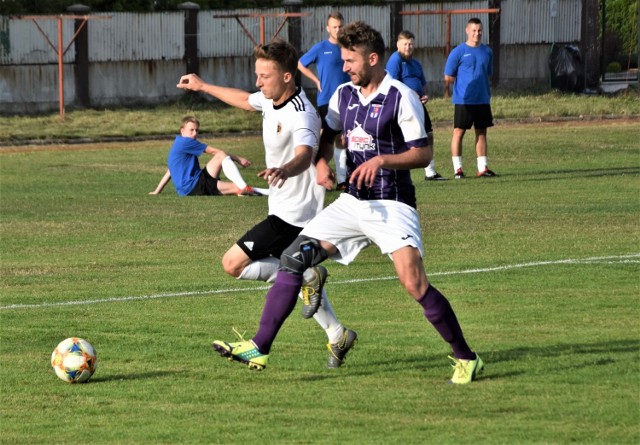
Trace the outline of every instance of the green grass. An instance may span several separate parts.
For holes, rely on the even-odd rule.
[[[170,185],[161,196],[148,196],[163,173],[170,140],[71,147],[67,150],[30,149],[0,150],[1,277],[0,282],[0,427],[3,443],[68,443],[80,439],[100,443],[176,443],[521,444],[637,444],[640,440],[640,224],[640,123],[602,122],[588,126],[572,122],[560,125],[495,126],[489,133],[491,166],[500,177],[426,184],[420,171],[414,172],[431,280],[450,299],[471,345],[487,362],[483,378],[466,387],[449,386],[448,349],[394,277],[392,264],[373,246],[348,267],[327,261],[331,276],[326,287],[340,320],[359,332],[360,342],[341,370],[324,370],[327,356],[324,333],[296,311],[285,324],[273,348],[268,368],[260,374],[219,358],[209,347],[212,339],[233,339],[233,327],[254,335],[266,293],[261,283],[235,281],[221,271],[220,257],[241,234],[266,214],[264,198],[208,197],[178,198]],[[55,344],[69,336],[83,336],[97,348],[100,366],[88,385],[68,385],[57,379],[48,361]],[[260,137],[216,138],[216,145],[255,160],[244,176],[252,184],[262,163]],[[437,131],[436,159],[441,173],[451,178],[446,131]],[[465,143],[465,167],[474,171],[470,137]]]
[[[68,110],[63,121],[57,112],[33,116],[3,116],[0,120],[0,146],[3,142],[23,143],[30,140],[49,141],[63,139],[73,141],[102,138],[121,139],[125,137],[134,138],[165,137],[178,132],[180,118],[185,114],[195,114],[201,121],[202,135],[212,134],[253,132],[262,125],[260,113],[252,113],[228,107],[218,102],[204,102],[191,99],[184,99],[171,104],[146,109]],[[626,93],[613,96],[588,96],[572,94],[562,94],[555,92],[514,96],[507,92],[496,92],[492,100],[492,109],[496,120],[552,120],[570,118],[598,119],[609,116],[637,119],[640,115],[640,97],[637,90],[631,89]],[[427,106],[434,124],[450,126],[453,118],[453,110],[450,99],[434,96]]]

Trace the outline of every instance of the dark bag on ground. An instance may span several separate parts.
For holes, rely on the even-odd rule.
[[[559,45],[553,44],[549,60],[550,78],[551,87],[561,91],[576,92],[580,92],[584,90],[584,77],[583,66],[579,49],[572,45]]]

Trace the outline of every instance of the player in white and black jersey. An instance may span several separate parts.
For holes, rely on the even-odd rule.
[[[257,174],[269,183],[268,216],[242,236],[225,254],[222,260],[224,271],[239,279],[273,282],[277,273],[281,253],[299,234],[303,226],[323,208],[325,189],[317,183],[317,173],[314,161],[317,155],[321,123],[320,117],[301,88],[296,87],[295,81],[298,59],[295,49],[288,42],[278,39],[264,45],[257,46],[254,51],[257,92],[253,94],[239,89],[207,84],[194,74],[182,76],[177,86],[184,89],[205,92],[231,105],[245,110],[262,112],[266,168]],[[346,329],[337,319],[330,305],[323,287],[328,273],[323,266],[313,266],[305,274],[305,284],[302,288],[303,306],[303,317],[313,317],[327,333],[329,350],[332,345],[343,344],[350,339],[349,348],[353,345],[357,336],[354,331]],[[330,354],[327,366],[331,368],[339,367],[343,362]]]
[[[391,257],[401,284],[420,305],[426,318],[452,348],[455,371],[450,381],[457,384],[470,383],[483,368],[482,360],[467,345],[454,311],[446,298],[428,282],[424,268],[420,223],[416,207],[415,190],[411,181],[410,169],[427,167],[432,158],[433,150],[424,126],[424,113],[418,97],[408,87],[387,75],[384,65],[384,42],[380,33],[363,22],[354,22],[345,26],[338,35],[344,69],[350,76],[351,82],[341,85],[331,98],[320,145],[321,158],[317,162],[319,182],[328,185],[333,181],[328,164],[332,156],[332,141],[341,131],[347,142],[349,189],[305,226],[300,235],[282,254],[280,270],[274,284],[268,292],[258,332],[251,341],[255,348],[250,350],[252,359],[266,364],[271,346],[282,324],[293,309],[304,270],[330,257],[344,264],[351,263],[362,249],[374,244]],[[249,345],[244,345],[244,352],[249,351]],[[214,344],[225,344],[217,340]]]

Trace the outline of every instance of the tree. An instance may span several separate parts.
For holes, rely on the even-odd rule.
[[[637,26],[638,16],[638,0],[604,0],[605,4],[605,16],[606,20],[605,29],[605,57],[609,60],[605,60],[605,64],[614,61],[620,62],[625,68],[628,58],[632,55],[637,55],[638,51],[638,30]]]

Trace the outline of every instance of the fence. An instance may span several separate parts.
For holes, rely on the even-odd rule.
[[[268,40],[276,34],[292,42],[302,53],[318,41],[326,38],[326,18],[333,8],[296,6],[269,9],[237,9],[226,11],[209,11],[188,9],[163,13],[125,13],[91,14],[108,20],[89,20],[86,25],[86,74],[79,67],[82,58],[76,43],[64,54],[62,68],[64,103],[74,107],[101,107],[132,104],[155,104],[174,100],[184,93],[174,86],[184,72],[197,71],[206,81],[255,91],[252,54],[253,43],[249,36],[258,37],[262,31]],[[383,6],[356,6],[341,8],[346,21],[363,20],[380,30],[391,53],[395,48],[395,37],[401,29],[411,29],[416,36],[415,57],[423,64],[432,95],[442,94],[447,38],[455,45],[465,40],[464,27],[471,15],[457,14],[450,19],[451,36],[447,36],[444,15],[414,13],[420,11],[500,8],[499,15],[478,14],[485,25],[484,41],[492,46],[497,54],[495,79],[500,87],[515,88],[548,82],[548,53],[553,43],[582,43],[582,0],[491,0],[413,4],[396,1]],[[55,110],[59,106],[58,69],[57,54],[42,35],[47,35],[55,45],[57,32],[55,20],[37,21],[43,33],[39,33],[33,20],[0,16],[0,113],[20,113]],[[62,40],[69,43],[76,30],[69,19],[62,30]],[[283,21],[282,12],[302,13]],[[310,90],[312,85],[303,78],[303,86]]]

